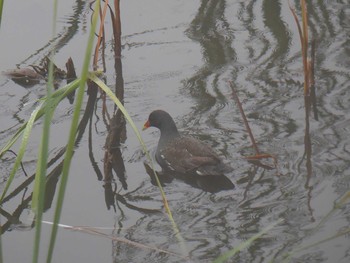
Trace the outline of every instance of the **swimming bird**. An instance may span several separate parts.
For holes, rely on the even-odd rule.
[[[184,136],[180,134],[173,119],[170,114],[162,110],[154,110],[149,116],[143,127],[144,130],[150,127],[154,127],[159,129],[161,133],[156,152],[156,160],[164,171],[170,171],[181,174],[188,174],[200,176],[219,176],[232,170],[232,168],[223,162],[217,153],[207,144],[195,138],[188,136]]]

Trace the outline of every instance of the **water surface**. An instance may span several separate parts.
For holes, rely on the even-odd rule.
[[[122,59],[125,105],[137,126],[141,128],[151,111],[158,108],[166,109],[175,119],[180,130],[187,134],[195,135],[206,141],[235,168],[227,176],[236,186],[235,190],[210,193],[194,187],[180,180],[174,180],[164,188],[172,212],[193,262],[210,262],[223,253],[237,246],[280,218],[284,221],[233,258],[230,262],[280,262],[287,253],[299,248],[306,248],[292,254],[291,262],[349,262],[349,235],[342,235],[311,247],[307,246],[334,236],[349,228],[349,208],[347,203],[334,211],[334,206],[349,190],[350,175],[349,58],[350,13],[347,1],[314,1],[308,6],[310,33],[316,40],[316,58],[315,69],[318,121],[311,113],[309,121],[309,137],[311,141],[311,153],[306,151],[305,142],[306,123],[303,90],[303,72],[299,38],[296,26],[286,1],[265,0],[257,1],[146,1],[130,0],[121,2],[122,44]],[[114,173],[111,202],[103,178],[105,146],[108,128],[102,114],[103,102],[98,99],[74,154],[61,221],[63,225],[107,227],[104,233],[181,254],[181,250],[166,214],[157,211],[164,211],[159,189],[152,184],[143,164],[146,159],[130,126],[126,125],[126,138],[120,147],[126,180],[121,182]],[[86,1],[60,1],[56,35],[52,38],[52,5],[49,1],[6,1],[0,30],[1,50],[0,71],[37,64],[56,46],[55,63],[62,68],[69,57],[73,58],[78,75],[81,70],[91,13]],[[181,258],[132,245],[74,231],[60,229],[53,262],[178,262],[185,262]],[[28,220],[32,183],[19,171],[10,192],[28,181],[28,191],[22,189],[2,205],[0,217],[4,232],[1,237],[4,262],[27,262],[31,257],[34,229],[22,227]],[[22,123],[28,119],[35,106],[34,102],[45,94],[45,81],[26,89],[1,74],[0,80],[1,118],[0,142],[3,146]],[[58,108],[52,123],[49,160],[58,159],[49,169],[50,175],[62,160],[61,152],[67,140],[73,106],[66,99]],[[275,155],[278,160],[278,169],[271,170],[248,163],[243,157],[252,153],[251,144],[237,106],[232,98],[229,80],[237,91],[260,150]],[[42,126],[40,120],[34,128],[23,163],[29,176],[34,174]],[[115,79],[111,26],[107,22],[106,75],[107,84],[114,89]],[[51,180],[44,220],[52,221],[59,173]],[[0,189],[4,188],[14,157],[8,152],[1,161],[1,178]],[[158,131],[149,129],[141,134],[151,151],[156,147],[159,135]],[[44,224],[40,258],[44,261],[51,228]],[[290,1],[300,15],[299,1]],[[114,105],[109,101],[106,105],[112,114]],[[17,143],[12,150],[19,150]]]

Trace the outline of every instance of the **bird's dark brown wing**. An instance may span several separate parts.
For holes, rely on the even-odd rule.
[[[170,169],[183,173],[194,171],[198,168],[203,166],[216,165],[220,163],[220,159],[216,153],[206,144],[194,138],[190,137],[180,137],[173,140],[160,150],[160,156],[166,163]]]

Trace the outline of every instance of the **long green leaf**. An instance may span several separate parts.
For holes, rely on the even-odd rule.
[[[36,119],[40,109],[42,105],[39,105],[32,113],[23,132],[22,142],[21,143],[16,160],[9,177],[7,182],[0,199],[0,203],[1,203],[6,194],[9,187],[14,178],[15,175],[19,167],[24,155],[29,138],[35,119]]]
[[[52,98],[54,82],[54,73],[53,56],[55,52],[55,49],[51,50],[49,59],[50,59],[48,75],[47,92],[47,101],[46,99],[47,106],[47,110],[44,117],[43,130],[42,138],[39,150],[36,173],[35,178],[34,189],[32,199],[32,209],[35,214],[36,218],[35,225],[35,235],[33,253],[33,257],[32,262],[34,263],[38,262],[39,254],[41,231],[42,217],[44,204],[46,181],[46,176],[48,156],[49,142],[50,129],[54,108],[51,108],[50,105],[54,104],[54,99]],[[52,36],[55,37],[56,33],[56,26],[58,1],[54,0],[53,14],[52,19]]]
[[[88,73],[88,69],[90,61],[94,39],[94,34],[97,22],[99,11],[100,4],[100,0],[97,0],[95,3],[94,11],[86,51],[81,75],[81,79],[77,94],[76,95],[76,99],[69,136],[66,151],[62,172],[61,181],[58,194],[57,201],[54,218],[54,223],[52,229],[49,248],[47,256],[47,263],[51,262],[56,238],[57,235],[58,225],[61,214],[68,177],[71,161],[73,155],[74,145],[80,114],[80,112],[83,100],[85,88],[85,84],[87,79]]]
[[[2,0],[0,0],[0,28],[1,28],[2,14],[3,9],[3,5],[4,1]]]
[[[78,79],[63,87],[56,91],[52,94],[52,98],[56,98],[53,101],[52,105],[49,105],[45,102],[47,101],[47,97],[42,98],[38,101],[42,101],[44,102],[37,115],[36,116],[35,121],[37,120],[44,115],[44,114],[48,109],[48,107],[52,108],[52,109],[56,107],[60,101],[67,97],[67,95],[74,91],[79,85],[80,81],[80,79]],[[20,137],[25,129],[28,123],[28,121],[27,121],[20,127],[12,137],[3,147],[0,151],[0,158],[2,157],[5,152],[7,152]]]
[[[40,243],[41,229],[41,223],[43,210],[45,189],[48,154],[49,135],[50,129],[50,125],[53,114],[53,111],[48,110],[45,114],[42,139],[39,150],[36,173],[35,178],[33,194],[32,199],[32,210],[35,215],[35,235],[33,253],[33,263],[38,262]],[[51,99],[49,97],[49,104]]]
[[[109,87],[104,84],[100,79],[93,74],[89,74],[89,78],[99,86],[113,101],[118,107],[119,109],[123,114],[131,126],[137,137],[151,165],[151,167],[155,172],[153,161],[141,136],[135,124],[125,108],[118,98],[116,97]],[[161,186],[160,182],[156,173],[154,173],[156,179],[162,195],[164,202],[165,200],[166,208],[168,208],[167,203],[168,203],[164,192]],[[172,218],[171,211],[166,210],[169,212],[171,218]]]
[[[13,180],[14,175],[18,168],[22,159],[33,124],[37,120],[44,115],[44,113],[50,110],[52,111],[56,108],[60,101],[67,97],[70,93],[76,89],[80,82],[80,79],[78,79],[54,93],[52,97],[52,102],[50,106],[47,102],[47,97],[40,99],[40,105],[33,111],[29,120],[20,127],[15,134],[0,151],[0,158],[5,152],[9,150],[12,146],[20,137],[23,133],[22,142],[20,146],[19,153],[16,159],[13,170],[10,174],[9,178],[1,196],[0,200],[0,204],[5,196],[8,189]],[[34,205],[32,202],[32,207],[36,207],[36,196],[33,199]]]
[[[174,220],[164,191],[162,187],[158,177],[155,171],[153,161],[141,136],[135,124],[132,119],[123,105],[110,89],[110,88],[103,83],[100,79],[93,74],[89,74],[89,78],[99,86],[113,101],[118,107],[118,108],[123,114],[131,126],[137,137],[150,163],[156,179],[158,187],[161,193],[161,194],[167,214],[174,230],[174,232],[178,240],[183,254],[187,256],[188,254],[183,237],[181,235],[177,225]]]

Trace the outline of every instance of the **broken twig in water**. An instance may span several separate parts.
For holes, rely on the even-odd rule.
[[[245,158],[249,161],[255,164],[265,168],[274,169],[271,166],[260,163],[260,159],[272,158],[273,159],[275,168],[277,169],[277,158],[274,156],[270,154],[266,153],[262,153],[260,152],[255,140],[247,119],[245,114],[241,103],[232,83],[232,82],[229,81],[230,86],[232,91],[232,95],[239,109],[245,126],[250,138],[253,147],[255,151],[255,155],[246,157]]]

